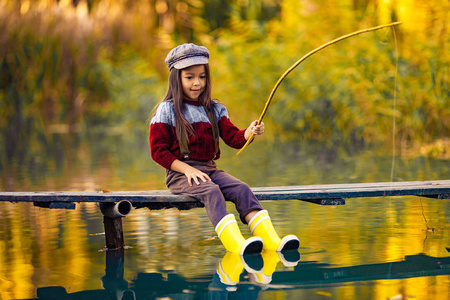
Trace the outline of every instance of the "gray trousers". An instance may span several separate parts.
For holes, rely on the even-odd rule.
[[[218,224],[221,219],[228,214],[226,207],[225,199],[234,203],[242,221],[246,225],[245,216],[253,210],[262,210],[263,208],[247,184],[232,176],[222,170],[217,169],[216,163],[213,161],[204,162],[192,160],[184,160],[182,161],[200,170],[208,175],[212,181],[204,182],[200,180],[200,186],[193,182],[193,186],[189,186],[187,178],[184,174],[171,170],[166,170],[166,185],[173,194],[182,194],[191,196],[197,199],[205,205],[206,212],[214,227]]]

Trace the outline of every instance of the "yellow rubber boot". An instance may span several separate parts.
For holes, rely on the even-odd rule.
[[[248,225],[252,232],[254,236],[258,236],[262,238],[265,249],[277,251],[282,251],[298,249],[300,243],[298,238],[294,235],[288,235],[280,239],[274,228],[267,210],[261,210],[253,216]]]
[[[263,242],[262,238],[255,236],[251,237],[247,240],[243,237],[239,228],[236,220],[233,214],[228,214],[218,223],[215,229],[221,241],[224,246],[228,251],[242,255],[258,253],[262,252]]]

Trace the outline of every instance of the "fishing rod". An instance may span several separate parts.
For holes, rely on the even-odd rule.
[[[285,77],[302,62],[310,56],[315,53],[333,44],[345,39],[364,33],[381,29],[383,28],[396,26],[402,24],[402,22],[394,22],[392,23],[378,26],[360,30],[352,33],[347,34],[324,44],[309,52],[302,57],[296,62],[287,70],[285,72],[279,79],[276,83],[271,92],[268,99],[265,104],[265,106],[257,122],[257,126],[261,123],[267,111],[273,97],[278,87]],[[237,154],[238,155],[245,149],[252,140],[254,136],[253,132],[247,141]]]

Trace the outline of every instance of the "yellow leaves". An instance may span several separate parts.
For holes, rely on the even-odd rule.
[[[24,1],[21,3],[20,12],[22,15],[27,13],[29,11],[30,5],[30,1]]]
[[[324,291],[317,291],[316,294],[319,295],[327,297],[332,297],[333,295],[332,293]]]
[[[158,14],[163,14],[167,12],[168,8],[166,1],[161,0],[157,0],[155,4],[155,9]]]
[[[450,104],[446,93],[450,78],[448,71],[448,29],[445,22],[449,3],[435,0],[423,2],[407,0],[369,2],[367,7],[340,5],[330,6],[331,1],[262,0],[221,2],[220,7],[212,6],[212,2],[194,1],[132,1],[120,1],[104,0],[96,1],[88,11],[84,0],[74,7],[71,1],[22,1],[14,5],[10,1],[0,0],[3,5],[0,16],[5,22],[3,28],[7,32],[5,41],[0,43],[0,51],[13,68],[12,75],[21,97],[27,97],[26,115],[37,115],[41,105],[52,122],[64,122],[69,114],[66,110],[78,99],[83,99],[81,114],[111,119],[110,113],[131,116],[144,101],[136,101],[150,94],[157,99],[163,96],[167,78],[167,69],[163,60],[169,49],[179,43],[189,41],[205,44],[211,51],[211,68],[213,75],[213,95],[226,104],[237,126],[246,126],[249,119],[258,117],[276,80],[302,55],[324,43],[345,33],[378,24],[391,22],[391,15],[397,15],[404,24],[396,30],[399,54],[398,73],[395,72],[395,46],[391,29],[385,29],[346,40],[310,58],[288,76],[279,87],[274,98],[277,109],[268,113],[266,123],[274,123],[284,135],[296,135],[299,131],[308,136],[348,136],[354,131],[384,139],[391,131],[391,117],[401,118],[397,131],[426,132],[415,136],[426,139],[430,136],[447,136],[450,129]],[[335,116],[324,116],[329,123],[325,134],[320,106],[323,99],[328,99],[335,110]],[[398,107],[393,111],[394,78],[398,79],[397,93]],[[0,101],[11,97],[0,90]],[[0,68],[0,78],[7,77],[6,71]],[[0,120],[0,128],[5,127],[6,121]],[[222,12],[232,8],[231,16]],[[16,67],[14,57],[21,64]],[[157,100],[151,99],[151,108]],[[240,114],[243,108],[248,114]],[[377,15],[375,4],[380,10]],[[81,117],[72,115],[78,121]]]
[[[422,145],[419,149],[419,151],[420,155],[437,158],[442,159],[450,159],[450,138],[444,138],[442,139],[438,139],[429,144]]]

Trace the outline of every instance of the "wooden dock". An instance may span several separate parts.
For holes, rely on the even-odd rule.
[[[129,214],[133,207],[138,208],[146,207],[153,210],[168,208],[175,208],[183,210],[204,206],[196,198],[171,194],[169,190],[148,190],[150,191],[80,192],[0,192],[0,201],[7,201],[15,203],[22,202],[32,203],[36,206],[47,208],[75,209],[77,203],[96,202],[104,216],[105,237],[107,249],[124,248],[122,224],[121,218]],[[321,185],[287,186],[271,187],[257,187],[252,189],[257,198],[261,201],[298,200],[309,202],[321,205],[345,205],[345,199],[354,198],[408,196],[417,196],[438,199],[450,199],[450,180],[431,181],[385,182]]]
[[[450,199],[450,180],[436,180],[434,181],[415,181],[341,184],[262,187],[251,188],[259,201],[294,200],[299,200],[322,205],[345,205],[345,199],[353,198],[408,196],[418,196],[439,199]],[[150,190],[145,191],[84,192],[0,192],[0,201],[19,202],[31,202],[40,207],[74,209],[76,204],[85,202],[112,203],[128,199],[135,208],[147,207],[151,209],[159,209],[170,208],[187,209],[204,206],[194,198],[185,196],[172,194],[167,190]]]

